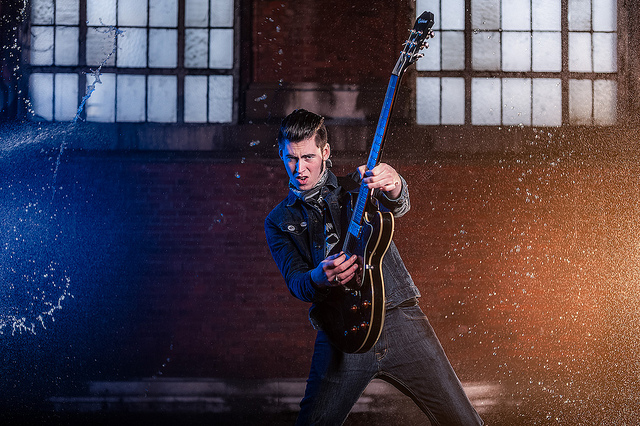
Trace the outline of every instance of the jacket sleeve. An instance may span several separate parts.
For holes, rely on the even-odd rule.
[[[265,221],[265,231],[266,237],[272,256],[285,280],[287,286],[292,295],[301,300],[307,302],[317,302],[323,300],[329,291],[322,291],[314,286],[311,279],[311,271],[313,267],[303,256],[293,240],[291,235],[280,229],[278,225],[268,216]]]
[[[397,218],[402,216],[410,210],[410,201],[408,187],[407,183],[401,175],[400,178],[402,187],[401,194],[395,199],[389,198],[386,193],[378,189],[373,191],[373,197],[377,199],[384,209],[390,212]],[[359,173],[357,171],[349,175],[359,186],[362,179],[360,177]]]
[[[387,194],[379,190],[375,190],[373,196],[378,199],[380,203],[386,208],[397,218],[402,216],[410,210],[410,201],[408,187],[406,182],[402,176],[400,177],[402,188],[401,193],[397,199],[390,199]]]

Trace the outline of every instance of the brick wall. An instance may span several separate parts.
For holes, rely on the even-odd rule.
[[[338,2],[329,0],[315,1],[253,1],[253,81],[257,83],[277,82],[283,79],[292,83],[311,82],[325,84],[361,84],[382,81],[385,85],[401,48],[401,43],[408,37],[408,30],[413,24],[411,2],[396,3],[379,0],[364,2]]]
[[[634,224],[634,170],[548,156],[541,160],[499,159],[465,161],[446,159],[418,164],[399,163],[412,191],[412,211],[397,222],[395,240],[423,295],[422,303],[453,362],[468,379],[485,374],[494,376],[512,365],[540,367],[543,359],[567,362],[596,354],[612,301],[606,295],[623,284],[609,275],[620,260],[614,247]],[[72,209],[86,199],[119,210],[94,231],[108,234],[115,222],[120,248],[129,253],[110,265],[118,279],[91,290],[104,301],[90,316],[112,318],[118,329],[104,362],[116,376],[184,376],[261,378],[305,376],[314,333],[306,319],[307,305],[290,296],[267,250],[262,223],[269,210],[285,195],[284,172],[277,161],[247,160],[225,162],[203,159],[134,158],[69,160],[74,176]],[[74,304],[87,304],[83,292],[77,292]],[[96,173],[109,175],[107,191]],[[337,172],[348,170],[344,164],[336,166]],[[99,271],[93,281],[103,280]]]
[[[41,209],[37,216],[24,215],[16,227],[55,228],[55,234],[40,240],[45,253],[31,236],[32,252],[53,257],[71,281],[70,297],[37,334],[2,335],[3,375],[17,379],[6,383],[22,383],[24,396],[33,396],[36,382],[55,393],[70,386],[82,387],[87,380],[121,380],[145,377],[211,377],[225,379],[305,378],[314,334],[307,320],[307,305],[290,296],[267,250],[263,230],[264,216],[286,193],[284,170],[278,160],[251,158],[223,161],[201,156],[153,154],[122,155],[69,153],[62,157],[53,204],[50,192],[54,156],[41,152],[26,156],[27,164],[13,158],[5,206],[35,201]],[[541,387],[581,398],[596,388],[608,393],[617,382],[605,380],[602,372],[613,378],[632,370],[639,351],[633,343],[637,312],[637,163],[619,157],[542,154],[515,157],[435,158],[427,160],[392,160],[410,184],[413,210],[397,222],[395,240],[423,296],[421,302],[462,380],[508,380],[528,382],[524,392]],[[334,167],[339,174],[351,170],[345,159]],[[44,225],[37,222],[43,217],[51,218]]]

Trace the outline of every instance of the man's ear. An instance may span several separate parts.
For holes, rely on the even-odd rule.
[[[322,154],[323,156],[323,160],[326,161],[330,156],[330,146],[327,142],[323,148]]]
[[[279,149],[278,153],[280,158],[283,159],[283,150],[281,149]]]

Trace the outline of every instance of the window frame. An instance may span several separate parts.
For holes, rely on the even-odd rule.
[[[145,76],[145,102],[144,121],[117,121],[117,88],[115,88],[114,110],[115,120],[102,123],[118,125],[127,124],[145,125],[192,126],[233,125],[237,124],[240,116],[239,101],[241,50],[240,46],[241,36],[241,12],[239,6],[242,0],[233,0],[233,21],[231,29],[233,30],[232,65],[230,69],[216,68],[187,68],[184,64],[185,60],[186,0],[177,0],[177,55],[175,68],[163,67],[150,67],[148,59],[149,40],[148,35],[151,30],[165,27],[150,27],[148,20],[145,28],[147,33],[147,58],[145,67],[120,67],[115,63],[101,66],[100,74],[112,74],[116,80],[118,75]],[[44,26],[53,28],[54,35],[57,27],[64,26],[53,23],[45,25],[32,24],[30,3],[26,9],[21,42],[23,46],[21,64],[22,76],[20,88],[27,95],[19,112],[20,118],[34,121],[30,112],[29,80],[31,76],[38,73],[55,75],[62,74],[74,74],[78,76],[77,107],[86,93],[87,84],[94,82],[90,72],[98,67],[87,64],[87,33],[97,26],[87,24],[87,0],[79,0],[78,27],[78,65],[56,65],[55,61],[50,65],[32,65],[30,55],[32,26]],[[149,80],[150,76],[176,76],[176,120],[162,122],[150,121],[148,104],[149,88]],[[185,121],[185,80],[186,76],[207,76],[207,114],[206,121],[198,122]],[[210,121],[210,76],[229,75],[232,79],[231,102],[231,121],[219,122]],[[52,112],[52,119],[45,122],[69,122],[69,120],[55,120],[55,112]],[[219,27],[212,27],[210,20],[206,29],[209,35],[209,48],[211,30]],[[86,121],[86,107],[79,116],[82,121]],[[55,94],[52,99],[52,107],[55,111]],[[118,29],[126,27],[117,25]],[[95,90],[100,90],[99,84]]]
[[[560,0],[561,71],[533,71],[533,63],[530,71],[477,70],[472,68],[472,53],[474,32],[499,32],[501,38],[500,45],[502,49],[502,34],[512,31],[473,29],[471,12],[465,13],[463,30],[436,29],[436,37],[447,31],[462,31],[464,39],[464,70],[415,70],[416,82],[420,77],[446,78],[464,79],[464,124],[445,124],[440,116],[437,124],[419,124],[418,112],[413,116],[417,126],[456,126],[495,127],[510,126],[514,124],[504,124],[504,100],[501,96],[500,124],[473,124],[472,86],[474,79],[509,79],[529,79],[532,87],[535,79],[555,79],[561,81],[561,122],[556,126],[549,126],[533,124],[534,120],[533,105],[531,109],[531,123],[523,126],[528,127],[552,127],[575,126],[597,127],[601,126],[594,122],[595,106],[592,99],[590,124],[578,124],[571,122],[569,101],[570,93],[569,87],[572,80],[587,80],[593,82],[605,80],[615,81],[617,87],[616,94],[616,122],[608,126],[618,126],[625,121],[626,115],[622,107],[629,102],[623,97],[626,91],[625,76],[625,66],[627,62],[624,57],[626,51],[624,43],[624,33],[629,30],[624,20],[625,13],[624,6],[617,0],[617,26],[615,31],[616,37],[616,72],[585,72],[569,71],[569,33],[568,22],[569,0]],[[472,11],[472,0],[464,0],[465,11]],[[423,60],[427,60],[431,52],[427,51]],[[594,35],[593,24],[589,34]],[[442,58],[442,46],[438,54]],[[443,111],[440,103],[438,111]],[[438,2],[441,9],[443,1]],[[436,10],[434,14],[439,14],[440,10]],[[533,33],[533,28],[527,32]],[[592,87],[591,94],[595,92]]]

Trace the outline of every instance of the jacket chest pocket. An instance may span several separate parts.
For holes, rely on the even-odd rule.
[[[297,236],[299,236],[308,229],[308,225],[306,221],[302,221],[298,222],[284,222],[280,224],[280,229],[284,232]]]

